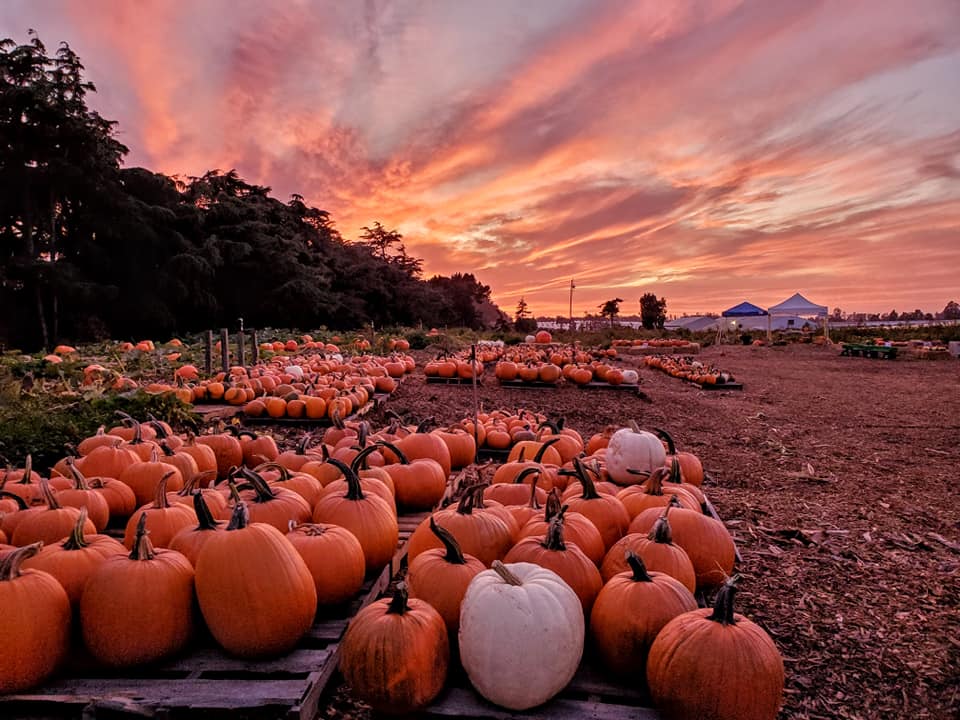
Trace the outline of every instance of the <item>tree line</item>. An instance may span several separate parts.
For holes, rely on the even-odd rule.
[[[97,88],[84,78],[81,59],[63,42],[52,55],[32,30],[26,43],[0,39],[0,249],[0,343],[27,349],[50,347],[58,342],[125,337],[155,337],[235,324],[241,316],[248,327],[353,328],[368,325],[480,326],[480,303],[489,302],[490,289],[470,273],[423,278],[421,260],[408,254],[400,234],[375,223],[352,241],[341,236],[328,212],[311,206],[298,194],[285,202],[272,196],[270,188],[249,183],[233,171],[212,170],[198,177],[172,177],[143,168],[120,167],[128,149],[116,139],[117,125],[87,106],[87,96]]]

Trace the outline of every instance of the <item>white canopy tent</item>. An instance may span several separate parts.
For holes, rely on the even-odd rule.
[[[824,320],[824,334],[826,339],[829,340],[828,316],[828,306],[818,305],[809,301],[799,293],[795,293],[793,296],[778,304],[768,308],[769,315],[768,319],[773,316],[791,315],[802,316],[822,317]]]

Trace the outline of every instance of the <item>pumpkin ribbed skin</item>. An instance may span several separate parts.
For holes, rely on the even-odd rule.
[[[290,651],[313,622],[317,604],[316,590],[308,568],[294,547],[275,527],[261,523],[247,524],[246,504],[240,503],[235,510],[231,524],[225,532],[213,532],[200,552],[196,568],[196,591],[202,614],[213,636],[222,647],[234,655],[250,658],[276,656]]]
[[[487,567],[495,560],[502,559],[513,544],[513,531],[509,522],[500,514],[484,508],[476,508],[472,505],[476,494],[466,493],[457,506],[452,506],[436,512],[432,516],[436,523],[446,529],[456,540],[463,552],[475,557]],[[411,536],[408,546],[408,556],[411,562],[420,554],[430,549],[443,547],[441,542],[429,528],[429,518],[421,523]]]
[[[77,460],[77,465],[85,475],[92,478],[97,476],[118,479],[124,470],[134,464],[140,462],[140,457],[126,446],[118,447],[114,445],[105,445],[96,448],[88,454]]]
[[[71,536],[65,541],[45,546],[36,556],[24,561],[23,567],[44,571],[56,578],[66,591],[72,607],[77,608],[86,582],[96,569],[109,558],[119,555],[125,555],[127,551],[119,541],[106,535],[95,534],[89,535],[85,534],[83,529],[86,524],[86,516],[81,512]]]
[[[215,456],[218,480],[228,478],[231,468],[243,465],[243,454],[240,442],[236,437],[228,434],[223,434],[205,435],[196,438],[195,444],[206,446],[212,450]],[[202,462],[195,456],[199,467]]]
[[[152,662],[174,654],[187,644],[193,632],[194,569],[186,558],[175,551],[153,548],[147,535],[145,518],[139,525],[134,549],[130,556],[120,555],[109,558],[94,571],[85,585],[80,602],[80,617],[84,643],[95,658],[110,666],[123,667]]]
[[[150,460],[131,465],[122,472],[118,479],[133,490],[138,506],[147,505],[155,496],[157,487],[163,477],[167,477],[166,488],[171,491],[176,491],[182,488],[184,484],[184,479],[178,468],[165,462]]]
[[[692,563],[686,551],[672,543],[672,536],[669,522],[666,517],[659,517],[650,534],[634,533],[628,534],[614,545],[607,554],[602,563],[601,572],[605,583],[614,576],[630,569],[625,555],[628,550],[633,552],[641,559],[648,570],[664,573],[678,580],[693,593],[696,589],[696,574]]]
[[[357,537],[364,551],[367,572],[377,572],[392,560],[399,538],[399,529],[395,508],[380,497],[362,491],[360,480],[350,468],[331,458],[330,463],[335,465],[347,476],[348,488],[346,492],[326,494],[316,505],[313,512],[313,522],[339,525],[347,529]]]
[[[183,529],[197,523],[197,517],[192,507],[176,502],[171,504],[166,489],[167,476],[160,479],[155,491],[154,501],[150,505],[145,505],[132,514],[128,521],[125,529],[124,544],[128,549],[132,549],[136,542],[137,530],[141,517],[146,517],[146,526],[151,534],[151,544],[156,547],[167,548],[174,536]]]
[[[594,602],[603,585],[601,577],[596,565],[572,542],[564,542],[563,533],[563,516],[558,516],[552,520],[545,537],[527,537],[517,543],[506,555],[505,563],[529,562],[553,571],[563,579],[577,595],[583,607],[584,612],[589,615]]]
[[[48,506],[26,511],[19,511],[16,515],[24,514],[16,525],[11,538],[12,544],[20,547],[37,542],[52,544],[62,540],[70,535],[82,512],[80,508],[60,506],[46,480],[41,480],[41,489]],[[84,532],[95,534],[97,529],[88,517],[84,526]]]
[[[48,573],[31,569],[19,570],[22,562],[38,553],[41,545],[35,544],[4,554],[0,554],[0,605],[3,615],[0,632],[0,695],[26,690],[40,683],[54,671],[68,653],[71,617],[70,603],[66,593],[58,581]]]
[[[733,540],[724,524],[697,511],[668,506],[664,512],[668,513],[674,542],[688,554],[695,570],[698,589],[709,589],[719,587],[733,571],[736,551]],[[634,519],[630,526],[630,531],[645,534],[652,530],[657,520],[663,513],[657,508],[644,511]]]
[[[407,597],[402,583],[393,598],[378,601],[361,610],[351,622],[341,644],[340,670],[355,696],[370,704],[377,711],[394,714],[406,714],[424,708],[441,692],[446,678],[449,660],[449,645],[446,626],[438,612],[425,601]]]
[[[573,590],[554,572],[530,563],[501,564],[497,561],[492,569],[478,574],[469,586],[461,608],[459,639],[461,660],[471,682],[480,694],[493,703],[512,710],[524,710],[544,703],[565,687],[573,677],[582,657],[584,638],[583,607]]]
[[[734,579],[720,590],[714,608],[694,610],[678,616],[663,627],[650,648],[646,673],[653,702],[667,719],[698,718],[705,720],[775,720],[782,702],[784,679],[783,659],[770,637],[762,628],[733,610]]]
[[[302,557],[313,578],[317,594],[317,605],[335,605],[346,601],[353,597],[362,587],[366,569],[363,549],[356,537],[349,531],[337,525],[308,523],[300,525],[287,533],[286,537]]]
[[[647,572],[639,558],[634,554],[629,561],[633,564],[632,569],[614,576],[601,590],[594,605],[590,621],[591,633],[604,664],[614,673],[624,677],[643,673],[650,646],[661,629],[674,617],[697,608],[697,603],[691,591],[670,576],[656,572]]]
[[[666,452],[659,438],[654,434],[634,428],[618,429],[611,437],[606,449],[606,467],[611,479],[620,485],[629,485],[641,482],[641,477],[627,472],[631,470],[650,472],[665,465]]]
[[[455,635],[459,628],[460,610],[463,598],[470,583],[474,577],[486,568],[477,558],[463,553],[453,536],[434,522],[431,517],[431,529],[444,544],[444,549],[432,549],[419,554],[409,565],[407,579],[411,596],[427,601],[432,606],[440,613],[451,635]]]

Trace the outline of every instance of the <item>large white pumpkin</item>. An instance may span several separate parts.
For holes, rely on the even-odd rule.
[[[461,660],[471,682],[478,692],[489,701],[511,710],[526,710],[548,701],[568,684],[579,666],[584,644],[584,622],[582,606],[574,591],[555,572],[527,562],[503,564],[496,560],[493,569],[479,573],[470,583],[461,607],[459,638]]]
[[[611,479],[618,484],[625,485],[641,483],[645,480],[644,476],[629,473],[628,469],[649,473],[656,469],[664,466],[666,461],[666,452],[660,439],[652,433],[632,428],[623,428],[614,433],[609,442],[605,457],[607,471]]]

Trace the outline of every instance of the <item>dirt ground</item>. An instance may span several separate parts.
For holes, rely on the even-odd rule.
[[[795,345],[775,348],[712,347],[701,356],[743,381],[744,391],[706,392],[657,371],[640,369],[645,398],[613,391],[500,389],[489,373],[478,397],[487,409],[524,407],[554,416],[561,415],[585,436],[610,424],[636,419],[642,427],[661,427],[672,432],[680,447],[699,454],[712,480],[705,489],[735,538],[743,557],[739,611],[764,627],[775,640],[785,659],[787,682],[783,718],[960,718],[960,505],[951,489],[960,468],[960,363],[876,360],[840,357],[837,349]],[[392,396],[388,407],[402,414],[433,415],[444,424],[473,414],[470,388],[425,384],[420,370]],[[320,714],[325,717],[366,715],[345,698],[342,687]]]

